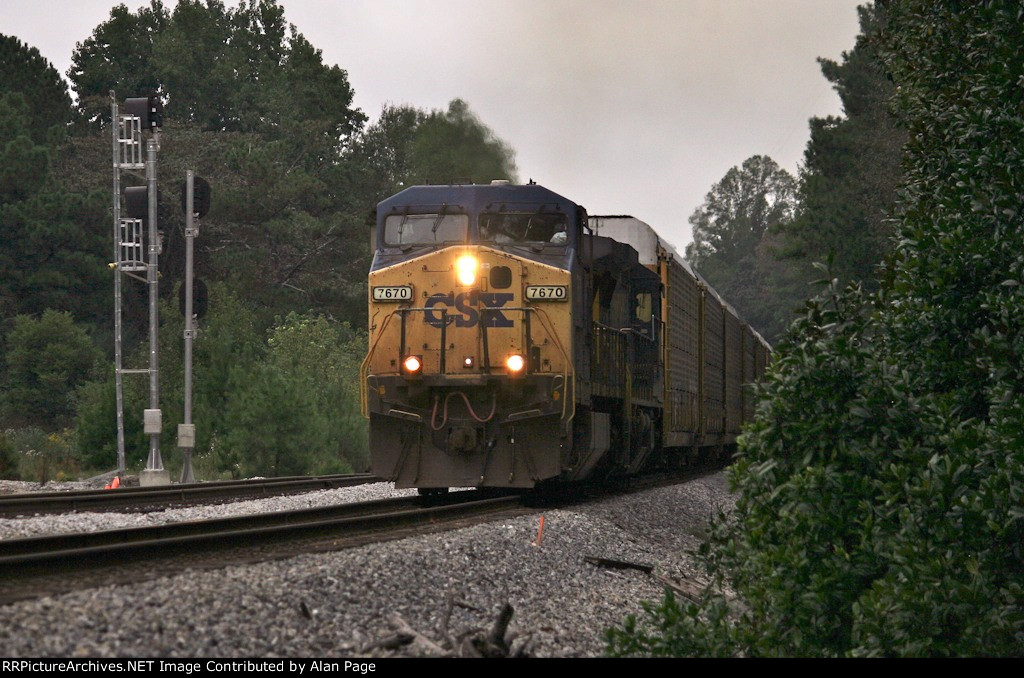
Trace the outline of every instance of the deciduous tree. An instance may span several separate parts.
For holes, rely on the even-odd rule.
[[[328,152],[336,152],[366,119],[352,104],[353,93],[344,70],[323,63],[321,52],[285,21],[284,10],[275,0],[243,0],[236,9],[228,8],[219,0],[182,0],[170,11],[158,0],[132,14],[123,4],[113,9],[110,18],[95,29],[92,35],[76,47],[69,76],[81,103],[95,121],[109,118],[108,92],[113,88],[120,97],[159,94],[166,99],[165,115],[170,120],[197,123],[203,130],[251,132],[305,146],[314,162]]]
[[[405,186],[423,183],[447,183],[453,181],[487,182],[494,179],[517,180],[514,150],[481,121],[462,99],[453,99],[446,110],[426,111],[409,106],[386,106],[378,119],[359,139],[351,156],[369,172],[369,181],[382,199]]]
[[[733,167],[708,193],[703,204],[690,217],[694,240],[686,249],[686,258],[712,286],[739,311],[740,315],[771,341],[779,334],[789,320],[773,299],[776,264],[771,246],[778,228],[792,218],[796,207],[796,180],[767,156],[753,156],[738,167]]]

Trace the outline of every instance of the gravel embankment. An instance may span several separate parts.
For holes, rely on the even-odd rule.
[[[693,582],[698,572],[687,551],[698,546],[710,514],[733,503],[723,473],[684,484],[611,499],[568,510],[547,510],[542,545],[534,546],[540,516],[527,516],[454,531],[323,554],[300,555],[286,560],[207,571],[190,571],[139,584],[129,583],[1,606],[0,645],[5,656],[92,656],[251,657],[390,656],[393,651],[367,647],[394,633],[387,618],[396,613],[423,635],[439,641],[448,595],[457,601],[449,626],[451,636],[491,627],[504,601],[516,608],[510,628],[535,656],[563,657],[600,656],[604,647],[603,630],[640,610],[640,600],[660,600],[664,589],[656,577],[636,570],[615,570],[590,565],[583,558],[595,556],[653,565],[655,574]],[[398,654],[417,654],[418,648],[406,645]],[[95,514],[97,521],[109,521],[118,514]],[[304,494],[278,500],[303,501]],[[356,487],[327,491],[351,493]],[[52,517],[20,519],[39,522]]]

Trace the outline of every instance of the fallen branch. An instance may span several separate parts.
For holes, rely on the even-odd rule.
[[[448,648],[452,648],[456,646],[449,633],[449,626],[450,620],[454,607],[454,595],[450,593],[446,597],[446,608],[445,613],[442,619],[441,627],[440,631],[442,639]]]

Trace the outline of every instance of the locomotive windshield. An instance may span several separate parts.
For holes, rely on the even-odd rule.
[[[467,237],[469,222],[468,214],[447,214],[443,213],[395,214],[387,216],[384,227],[384,240],[387,245],[397,246],[416,245],[433,245],[448,242],[465,242]]]
[[[565,214],[552,212],[503,212],[486,212],[480,215],[479,224],[479,240],[484,241],[492,241],[498,243],[546,243],[564,246],[567,242],[567,218]]]

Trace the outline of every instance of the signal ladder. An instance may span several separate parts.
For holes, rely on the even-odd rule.
[[[124,218],[120,217],[120,170],[140,170],[144,169],[141,117],[129,115],[118,115],[116,121],[115,149],[114,210],[117,216],[118,226],[116,260],[115,264],[118,271],[131,273],[145,271],[147,267],[143,250],[143,223],[142,219]]]

